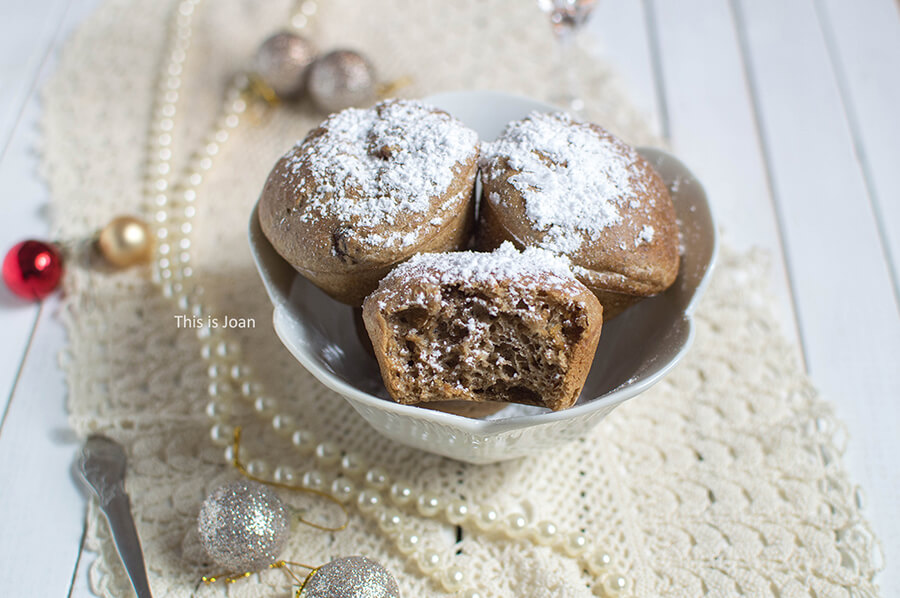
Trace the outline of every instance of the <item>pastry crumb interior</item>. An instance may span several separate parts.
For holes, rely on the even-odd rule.
[[[392,361],[402,370],[397,373],[405,396],[415,396],[421,401],[461,398],[515,402],[551,407],[560,394],[569,365],[571,349],[583,335],[587,325],[586,316],[573,305],[567,306],[541,292],[532,295],[492,297],[484,293],[454,286],[442,288],[441,301],[408,306],[390,315],[389,323],[393,332]]]

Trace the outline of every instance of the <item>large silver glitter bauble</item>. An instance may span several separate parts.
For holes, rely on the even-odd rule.
[[[315,60],[308,70],[307,77],[307,91],[314,103],[323,111],[334,112],[352,106],[360,106],[372,102],[375,97],[375,69],[366,58],[357,52],[346,50],[335,50]]]
[[[255,59],[255,71],[264,82],[282,99],[293,99],[299,97],[304,92],[307,68],[315,58],[316,52],[312,43],[302,36],[289,32],[279,32],[266,39],[258,49]]]
[[[219,487],[211,492],[202,504],[198,518],[198,530],[201,543],[213,561],[230,572],[239,573],[259,570],[276,561],[289,536],[289,517],[285,505],[271,489],[264,485],[247,480],[239,480]]]
[[[300,598],[400,598],[399,587],[391,574],[381,564],[362,556],[351,556],[335,559],[316,570],[303,587]]]

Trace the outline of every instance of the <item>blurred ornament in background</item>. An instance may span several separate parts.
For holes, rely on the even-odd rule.
[[[58,286],[63,274],[63,252],[70,256],[80,242],[54,243],[35,240],[27,240],[14,245],[7,253],[3,262],[2,275],[7,287],[15,294],[25,299],[42,300]],[[120,216],[107,223],[96,238],[96,249],[112,266],[125,267],[148,262],[153,255],[154,243],[149,226],[144,220],[130,216]]]
[[[146,222],[138,218],[130,216],[120,216],[115,218],[102,229],[97,240],[97,246],[104,257],[112,264],[119,267],[125,267],[142,263],[149,261],[153,254],[154,244],[149,226]]]
[[[56,247],[52,244],[34,240],[26,240],[15,245],[10,249],[4,258],[2,271],[4,282],[13,293],[25,299],[36,300],[42,299],[51,293],[58,285],[63,272],[61,255]]]
[[[254,62],[255,72],[264,83],[282,100],[290,100],[299,98],[305,90],[307,69],[316,57],[315,47],[308,39],[298,34],[287,31],[282,31],[271,36],[262,43],[257,51]]]
[[[307,92],[317,107],[326,112],[335,112],[351,106],[362,106],[374,101],[376,76],[374,68],[369,60],[360,53],[350,50],[335,50],[315,60],[309,68],[307,82]]]

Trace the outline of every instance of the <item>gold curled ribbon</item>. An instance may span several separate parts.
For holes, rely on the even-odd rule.
[[[246,91],[251,97],[257,97],[261,98],[270,106],[277,106],[282,102],[275,90],[258,75],[252,72],[247,74],[249,81],[249,85]]]
[[[268,565],[267,569],[281,569],[298,584],[298,588],[294,594],[295,598],[299,598],[301,593],[311,577],[316,573],[320,567],[316,567],[297,562],[284,560],[280,560]],[[220,580],[227,584],[231,584],[248,577],[257,572],[249,571],[237,574],[223,574],[215,576],[203,576],[201,579],[204,584],[210,585]],[[291,569],[292,566],[311,570],[302,580],[292,569]]]
[[[301,516],[296,516],[301,523],[322,531],[335,532],[345,530],[349,523],[349,512],[345,505],[332,495],[322,491],[297,485],[267,480],[251,474],[240,460],[240,449],[241,427],[236,425],[234,433],[232,465],[244,476],[253,481],[266,485],[291,491],[308,493],[329,500],[338,506],[344,514],[344,523],[337,527],[329,527],[306,519]]]
[[[405,75],[396,79],[376,85],[376,96],[380,99],[386,99],[394,96],[399,90],[412,84],[414,80],[410,77]]]

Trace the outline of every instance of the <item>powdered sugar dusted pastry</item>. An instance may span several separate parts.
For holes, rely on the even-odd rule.
[[[364,302],[363,315],[387,389],[396,402],[409,403],[455,400],[513,402],[544,406],[557,411],[575,403],[589,371],[600,334],[603,309],[594,295],[572,275],[566,262],[544,250],[531,248],[520,253],[508,242],[492,253],[463,252],[419,255],[394,269]]]
[[[421,251],[445,251],[464,247],[469,239],[473,217],[473,198],[478,152],[477,134],[446,113],[417,101],[389,100],[368,109],[351,108],[332,115],[279,160],[267,179],[258,205],[261,228],[278,253],[307,278],[339,301],[358,306],[393,266]]]
[[[533,113],[525,119],[511,123],[496,141],[482,144],[481,175],[484,191],[479,223],[478,248],[488,250],[509,239],[519,246],[538,246],[570,260],[575,274],[603,303],[606,321],[639,299],[663,291],[675,281],[679,264],[678,233],[674,208],[666,186],[647,161],[632,148],[596,124],[576,122],[564,114]]]

